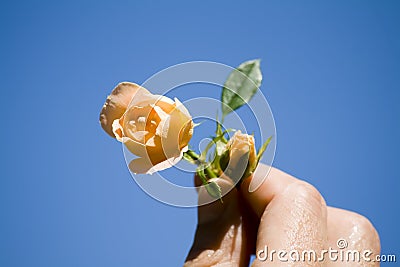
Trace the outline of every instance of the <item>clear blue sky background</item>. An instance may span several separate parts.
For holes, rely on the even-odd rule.
[[[400,257],[398,214],[399,180],[400,50],[399,5],[397,1],[210,1],[191,2],[114,1],[2,1],[0,5],[0,67],[2,100],[0,107],[2,122],[1,140],[0,233],[0,266],[180,266],[190,246],[195,228],[197,210],[172,207],[159,203],[142,192],[131,178],[124,161],[121,146],[103,133],[98,123],[98,115],[106,96],[118,82],[126,80],[142,83],[154,73],[174,64],[194,60],[211,60],[235,66],[246,60],[260,58],[265,79],[262,88],[268,99],[276,120],[278,142],[274,165],[315,185],[325,197],[328,204],[360,212],[369,218],[379,231],[384,253],[395,253]]]

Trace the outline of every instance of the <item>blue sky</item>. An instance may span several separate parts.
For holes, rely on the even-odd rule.
[[[169,206],[156,201],[141,191],[129,174],[120,145],[103,133],[98,123],[98,115],[106,96],[118,82],[127,80],[141,83],[158,71],[175,64],[195,60],[209,60],[235,66],[246,60],[260,58],[264,79],[261,89],[267,98],[275,118],[278,140],[274,165],[315,185],[323,194],[328,204],[360,212],[371,220],[380,234],[383,252],[400,254],[398,222],[394,217],[398,212],[399,181],[398,162],[399,141],[400,29],[399,4],[395,1],[255,1],[251,2],[213,1],[190,2],[132,1],[30,1],[2,1],[0,5],[0,62],[2,97],[0,108],[3,125],[0,137],[2,149],[0,199],[1,215],[0,228],[0,266],[181,266],[190,246],[195,228],[197,210]]]

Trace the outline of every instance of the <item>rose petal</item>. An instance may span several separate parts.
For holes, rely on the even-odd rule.
[[[149,159],[143,158],[137,158],[133,160],[129,163],[129,168],[133,173],[138,174],[152,174],[159,171],[164,170],[173,166],[180,161],[183,155],[183,153],[181,153],[179,157],[171,158],[159,163],[155,165],[152,164]]]
[[[181,148],[186,146],[191,137],[191,133],[190,128],[185,130],[189,122],[192,127],[191,121],[191,117],[187,117],[181,110],[176,107],[170,114],[169,119],[168,125],[169,127],[167,137],[162,139],[162,147],[166,156],[169,158],[172,157],[176,157],[178,153],[180,153]],[[190,135],[190,137],[185,138],[181,135],[186,134]],[[181,143],[181,140],[183,140],[186,142]]]
[[[140,143],[127,137],[123,137],[122,140],[128,150],[132,153],[140,157],[148,158],[148,153],[146,147],[147,146],[142,143]]]
[[[112,131],[114,136],[118,141],[122,142],[122,139],[124,135],[123,131],[124,131],[122,126],[121,123],[122,119],[116,119],[112,124]]]
[[[158,106],[154,106],[154,109],[157,113],[161,120],[156,129],[156,135],[157,135],[163,138],[167,138],[169,127],[170,116],[159,107]]]
[[[138,131],[130,134],[132,135],[132,136],[135,140],[136,141],[140,143],[145,143],[145,136],[149,133],[146,131]]]
[[[175,102],[175,104],[176,108],[188,118],[191,118],[191,115],[190,114],[184,105],[180,102],[178,98],[174,98]]]
[[[150,92],[142,87],[145,90],[139,90],[132,99],[130,105],[129,103],[129,107],[136,106],[143,106],[152,104],[156,104],[162,108],[166,107],[168,110],[168,106],[172,105],[175,103],[169,98],[164,96],[151,94]]]
[[[136,84],[128,82],[122,82],[116,86],[108,97],[100,113],[100,123],[102,127],[110,136],[115,137],[112,127],[113,122],[118,119],[123,115],[127,108],[133,96],[139,91],[144,91],[148,92],[147,90],[140,86]]]
[[[183,153],[182,153],[177,157],[173,157],[168,159],[153,166],[148,172],[150,174],[151,174],[158,171],[164,170],[173,166],[177,164],[181,159],[183,155]]]
[[[146,144],[147,147],[156,147],[155,136],[150,137],[147,141]]]
[[[148,160],[144,158],[136,158],[129,163],[129,168],[133,173],[137,174],[141,174],[148,173],[151,168],[153,167],[152,163]]]
[[[188,121],[182,130],[180,131],[179,136],[180,147],[186,146],[189,142],[193,134],[193,128],[194,126],[192,120]]]

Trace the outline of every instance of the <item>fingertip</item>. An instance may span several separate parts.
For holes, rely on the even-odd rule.
[[[212,222],[217,220],[225,214],[228,209],[228,207],[232,205],[237,196],[237,191],[234,186],[232,182],[226,179],[220,178],[214,178],[209,180],[209,182],[214,182],[218,184],[221,190],[222,199],[216,198],[210,195],[205,186],[199,186],[199,192],[198,223],[203,224]]]
[[[268,177],[268,175],[271,169],[271,166],[266,165],[262,164],[264,165],[259,165],[259,166],[251,177],[251,179],[246,179],[250,181],[248,181],[248,188],[247,188],[249,193],[255,192],[264,182]]]
[[[261,218],[262,215],[266,207],[276,194],[283,192],[288,185],[299,180],[292,176],[277,169],[271,166],[259,164],[254,174],[249,177],[244,179],[240,187],[240,191],[243,197],[252,208],[255,213]]]

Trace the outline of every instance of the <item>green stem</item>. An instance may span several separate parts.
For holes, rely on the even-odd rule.
[[[199,161],[200,157],[200,155],[199,155],[195,152],[194,151],[189,149],[189,150],[184,153],[187,155],[195,161]],[[197,165],[199,164],[197,163],[196,163]]]
[[[210,178],[215,178],[218,176],[211,170],[210,166],[207,166],[204,170],[206,175]]]
[[[218,177],[212,170],[210,167],[210,164],[200,159],[200,155],[198,155],[195,151],[191,150],[189,150],[185,152],[186,155],[190,157],[194,162],[195,160],[196,165],[201,166],[199,165],[206,164],[208,165],[204,170],[205,173],[209,179]],[[203,182],[204,184],[204,181]]]

